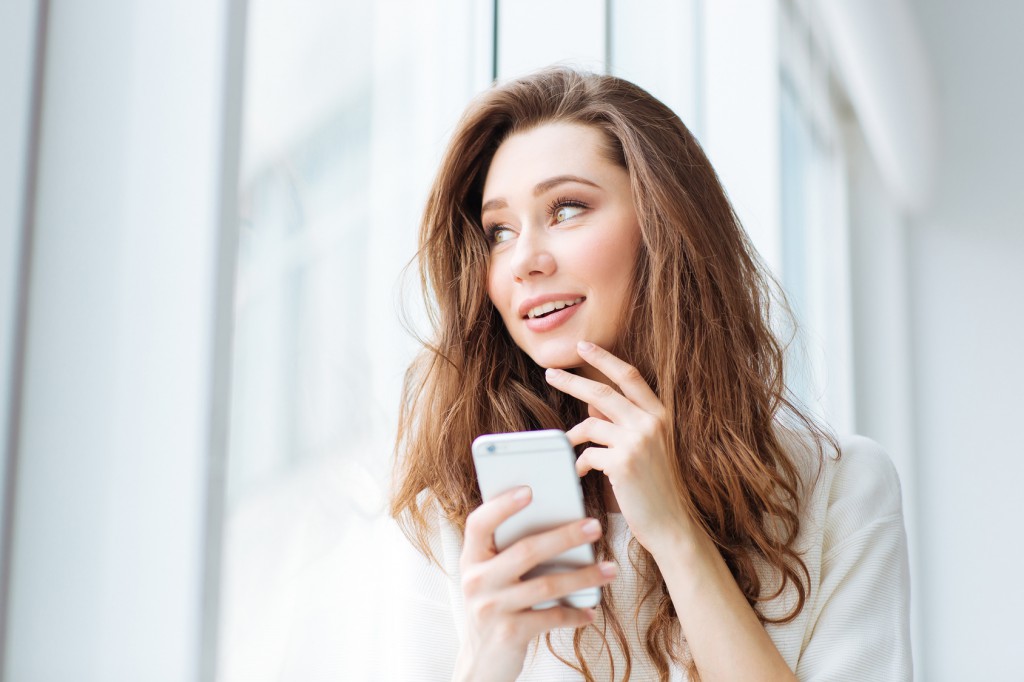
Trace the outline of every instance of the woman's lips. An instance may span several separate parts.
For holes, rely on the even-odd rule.
[[[579,303],[552,312],[542,317],[534,318],[529,318],[524,321],[528,329],[534,332],[547,332],[561,325],[574,315],[579,308],[586,303],[586,298]]]

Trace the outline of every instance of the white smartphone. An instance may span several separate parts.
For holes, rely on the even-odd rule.
[[[485,502],[511,489],[526,485],[532,489],[532,500],[526,507],[498,526],[495,533],[495,543],[499,552],[524,537],[551,529],[585,517],[582,488],[575,467],[575,453],[565,433],[560,429],[481,435],[472,443],[472,453],[482,497]],[[591,544],[584,544],[572,548],[527,573],[523,579],[554,573],[571,571],[595,563],[594,553]],[[553,600],[534,605],[533,609],[550,608],[560,603],[578,608],[595,607],[600,601],[600,588],[595,586],[574,592],[558,601]]]

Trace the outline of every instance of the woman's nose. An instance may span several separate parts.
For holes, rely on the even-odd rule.
[[[513,277],[518,281],[525,280],[554,273],[556,266],[555,259],[549,247],[546,235],[543,230],[526,228],[522,231],[515,241],[513,254],[510,265]]]

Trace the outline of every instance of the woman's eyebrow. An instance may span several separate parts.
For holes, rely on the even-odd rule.
[[[600,187],[595,183],[582,177],[570,175],[560,175],[541,182],[536,185],[533,191],[535,197],[540,195],[558,185],[570,182],[574,182],[583,184],[598,188]]]
[[[572,182],[583,184],[600,189],[599,185],[583,177],[571,175],[561,175],[550,178],[539,183],[534,187],[533,194],[536,197],[561,184]],[[508,207],[507,201],[501,198],[496,198],[486,201],[482,206],[481,213],[485,213],[490,210],[496,210]]]

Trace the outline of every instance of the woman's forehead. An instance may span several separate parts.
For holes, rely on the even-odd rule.
[[[621,179],[623,169],[608,158],[608,143],[604,132],[594,127],[576,123],[555,122],[543,124],[509,136],[499,147],[490,163],[484,186],[483,198],[485,202],[504,193],[532,190],[538,183],[550,178],[569,175],[588,179],[599,185]]]

